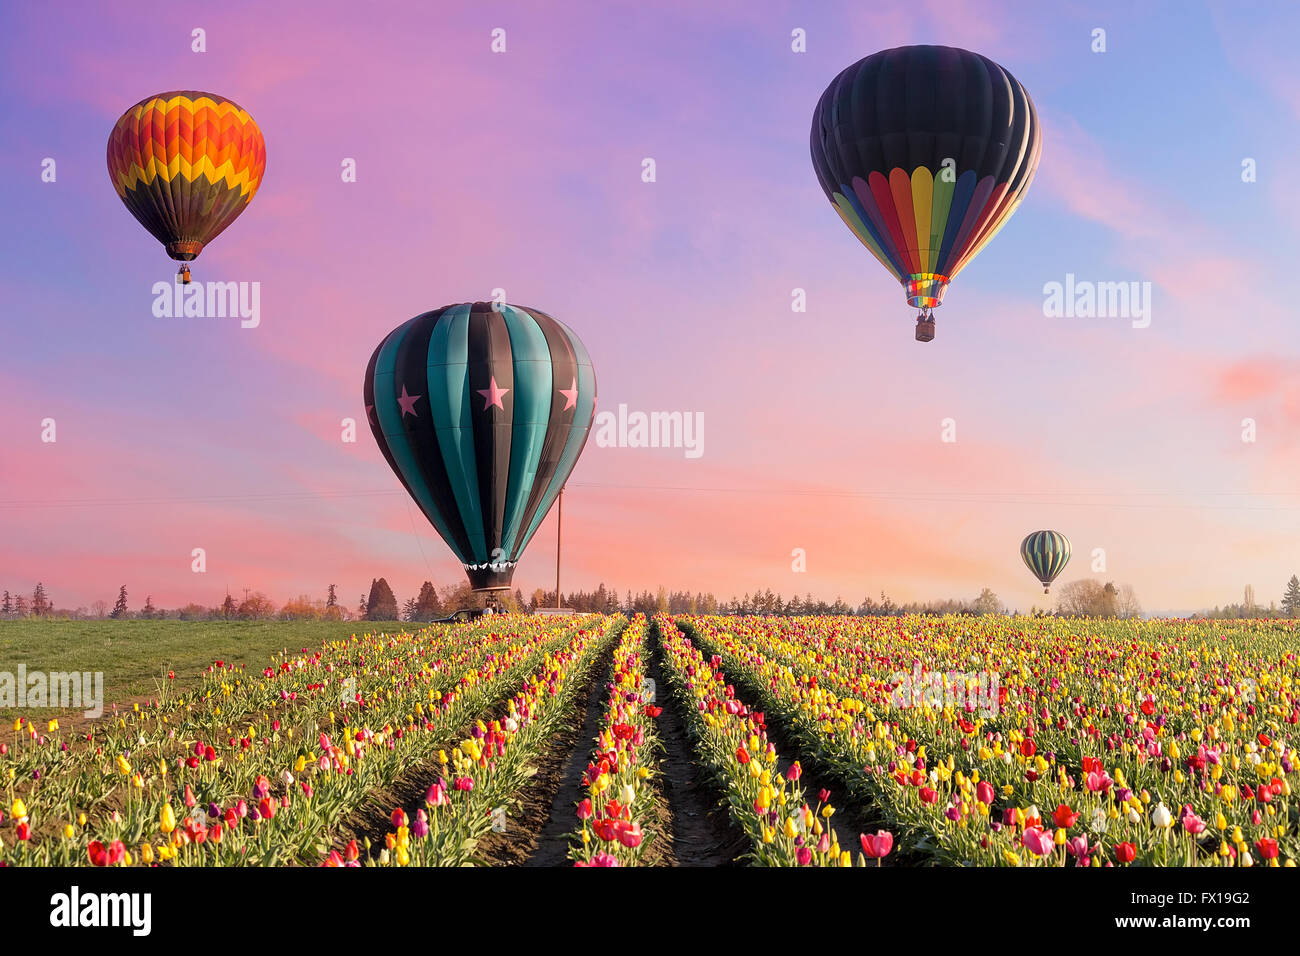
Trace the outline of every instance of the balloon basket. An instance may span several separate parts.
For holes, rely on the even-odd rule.
[[[920,342],[928,342],[933,340],[935,336],[935,322],[932,316],[919,315],[916,322],[915,339]]]
[[[177,275],[181,282],[181,283],[186,285],[191,284],[191,271],[188,266],[183,266],[178,270]]]

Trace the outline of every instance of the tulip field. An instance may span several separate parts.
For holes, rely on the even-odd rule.
[[[797,866],[1294,866],[1299,855],[1300,630],[1293,621],[1104,621],[1043,617],[708,617],[500,616],[400,633],[364,633],[273,656],[259,670],[213,662],[184,693],[163,688],[155,698],[65,731],[57,718],[16,718],[0,733],[0,866],[478,866],[520,861],[500,851],[523,831],[572,866],[716,865]]]

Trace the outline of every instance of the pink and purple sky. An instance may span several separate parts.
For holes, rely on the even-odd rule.
[[[885,590],[896,600],[975,596],[985,585],[1022,610],[1043,599],[1016,551],[1026,531],[1055,527],[1073,539],[1075,558],[1060,581],[1091,575],[1091,550],[1105,548],[1108,580],[1132,583],[1147,610],[1189,610],[1238,600],[1248,583],[1266,605],[1300,566],[1300,355],[1289,267],[1300,247],[1300,198],[1290,166],[1300,147],[1300,68],[1276,44],[1300,31],[1293,4],[920,2],[714,3],[163,4],[8,4],[0,14],[0,196],[5,211],[0,266],[0,587],[28,592],[41,579],[61,608],[112,599],[124,583],[134,604],[219,603],[226,590],[262,589],[279,601],[335,583],[347,605],[382,574],[403,600],[426,578],[452,584],[461,568],[402,492],[365,429],[360,387],[369,353],[388,329],[429,308],[493,295],[549,311],[581,335],[598,370],[601,408],[703,412],[705,451],[587,447],[565,494],[565,587],[708,589],[723,598],[762,588],[857,601]],[[808,125],[819,93],[842,67],[878,49],[919,42],[969,47],[1002,63],[1031,91],[1045,132],[1040,171],[1017,215],[948,290],[935,343],[916,344],[901,289],[843,226],[820,191],[808,155]],[[263,187],[245,213],[195,264],[196,279],[261,282],[261,322],[153,317],[151,288],[175,267],[121,205],[105,173],[105,139],[120,112],[145,96],[180,87],[218,91],[248,108],[264,132],[269,157]],[[1073,274],[1083,280],[1152,282],[1151,327],[1135,330],[1128,319],[1045,318],[1043,286]],[[539,530],[515,578],[525,592],[554,582],[554,515]],[[356,444],[340,441],[341,418],[361,423]],[[806,289],[807,313],[790,311],[792,289]],[[506,30],[507,53],[490,51],[492,29]],[[57,442],[41,442],[42,419],[56,419]],[[196,547],[207,550],[207,574],[190,571]],[[942,419],[956,420],[957,442],[941,442]],[[206,53],[191,52],[192,29],[206,30]],[[643,158],[656,160],[657,182],[641,182]],[[356,159],[357,183],[341,181],[343,159]],[[792,549],[806,550],[807,572],[792,572]],[[791,52],[794,29],[806,30],[807,53]],[[43,159],[57,161],[57,182],[42,182]],[[1242,419],[1256,420],[1257,441],[1242,442]],[[1092,52],[1095,29],[1106,30],[1106,53]]]

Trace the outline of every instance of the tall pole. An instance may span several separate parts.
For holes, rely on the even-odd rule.
[[[556,609],[561,608],[560,587],[560,566],[562,523],[562,505],[564,488],[562,487],[557,500],[557,543],[556,566]]]

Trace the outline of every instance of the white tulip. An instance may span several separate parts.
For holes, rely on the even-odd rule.
[[[1166,829],[1172,826],[1173,822],[1172,814],[1164,804],[1160,803],[1152,812],[1152,823],[1157,826]]]

